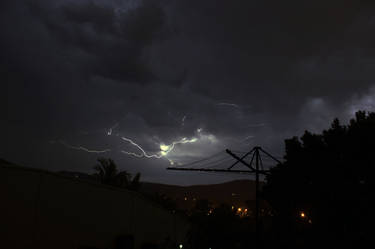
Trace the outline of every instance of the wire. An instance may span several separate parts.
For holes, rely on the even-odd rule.
[[[206,166],[214,164],[217,164],[224,161],[229,161],[234,159],[227,157],[224,158],[222,158],[214,161],[208,162],[204,164],[202,164],[202,166]]]
[[[214,163],[210,165],[207,165],[203,168],[207,168],[211,169],[216,167],[217,168],[224,168],[224,167],[227,168],[231,161],[232,163],[233,161],[233,159],[229,158],[227,159],[226,159],[220,162]],[[219,166],[223,166],[223,167],[219,167]]]
[[[204,162],[199,163],[194,165],[192,168],[199,168],[208,167],[210,166],[219,164],[223,162],[228,161],[228,159],[231,160],[229,159],[231,158],[227,158],[225,155],[223,155],[224,157],[219,158],[215,160],[208,160]]]
[[[181,167],[189,166],[202,162],[209,160],[216,157],[220,155],[222,155],[223,151],[221,151],[217,153],[210,156],[206,158],[201,159],[196,161],[193,161],[193,162],[181,165]]]

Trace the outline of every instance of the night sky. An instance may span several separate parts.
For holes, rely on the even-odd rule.
[[[0,0],[0,77],[1,87],[0,158],[26,166],[51,170],[66,170],[90,172],[98,157],[112,157],[121,169],[142,173],[143,180],[175,184],[191,184],[223,181],[233,177],[200,173],[169,172],[164,169],[173,162],[175,166],[197,160],[230,148],[234,150],[247,151],[257,144],[279,157],[283,156],[284,139],[301,135],[305,129],[318,132],[327,127],[335,116],[346,122],[357,109],[375,110],[375,7],[373,1],[343,0],[284,0],[221,1],[163,0],[128,1],[122,0]],[[139,145],[150,158],[139,156],[144,152],[130,141]]]

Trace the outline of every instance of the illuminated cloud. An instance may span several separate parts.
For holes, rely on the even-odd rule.
[[[359,110],[371,111],[375,111],[375,86],[371,86],[369,90],[362,94],[355,94],[352,98],[347,104],[347,111],[348,115],[352,116]]]

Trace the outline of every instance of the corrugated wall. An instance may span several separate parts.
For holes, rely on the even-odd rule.
[[[169,239],[178,243],[184,243],[185,237],[188,227],[186,219],[181,216],[173,214],[151,201],[146,199],[138,193],[73,179],[44,171],[8,166],[0,166],[0,190],[1,196],[0,211],[0,224],[1,228],[0,241],[0,248],[43,248],[70,249],[85,246],[93,246],[99,248],[113,248],[115,236],[130,234],[134,236],[136,248],[140,248],[143,243],[151,242],[160,244]]]

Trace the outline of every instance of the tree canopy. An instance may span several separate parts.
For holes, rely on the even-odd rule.
[[[309,235],[336,244],[340,243],[344,246],[356,246],[369,239],[373,218],[374,196],[370,188],[374,185],[375,149],[375,113],[358,111],[348,125],[342,125],[338,119],[334,119],[329,129],[325,130],[320,134],[316,134],[306,131],[300,138],[294,137],[285,141],[285,161],[272,169],[263,190],[264,198],[273,206],[275,217],[275,226],[280,225],[285,240],[296,233],[308,229]]]

